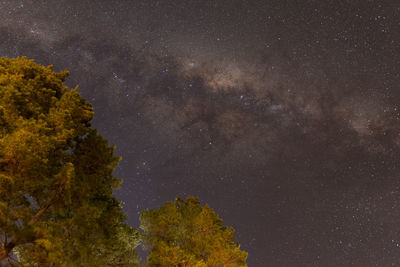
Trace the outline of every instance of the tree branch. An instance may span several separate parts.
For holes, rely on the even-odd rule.
[[[50,198],[41,209],[40,208],[28,223],[27,226],[31,226],[35,224],[39,219],[42,214],[48,210],[50,206],[54,204],[57,201],[61,194],[64,189],[64,185],[59,187],[57,191],[54,193],[53,197]],[[0,262],[9,256],[9,254],[13,249],[15,246],[20,245],[20,239],[19,241],[17,237],[14,237],[9,243],[5,242],[4,244],[4,248],[0,250]]]

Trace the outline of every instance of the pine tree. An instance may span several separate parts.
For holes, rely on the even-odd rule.
[[[247,253],[240,250],[239,244],[234,242],[233,229],[222,226],[222,221],[214,211],[206,205],[201,207],[199,200],[193,197],[189,197],[185,200],[177,198],[175,202],[168,202],[163,206],[157,210],[153,210],[143,211],[140,218],[144,244],[149,253],[147,266],[170,266],[181,267],[185,266],[206,267],[242,267],[246,266]]]
[[[1,57],[0,65],[0,240],[3,244],[0,253],[0,262],[15,260],[34,266],[117,266],[133,266],[137,264],[138,258],[134,250],[138,243],[138,232],[124,223],[126,217],[122,211],[119,201],[113,197],[113,190],[119,186],[120,180],[114,177],[112,173],[119,160],[114,154],[114,149],[89,125],[93,115],[93,108],[78,93],[77,88],[71,89],[64,85],[68,72],[53,72],[52,66],[44,67],[24,58],[10,59]]]

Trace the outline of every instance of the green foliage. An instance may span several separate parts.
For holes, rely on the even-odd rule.
[[[54,72],[51,66],[44,67],[24,58],[10,59],[1,57],[0,62],[0,234],[4,249],[0,250],[0,260],[5,259],[13,252],[17,254],[20,261],[29,266],[48,266],[52,265],[75,266],[136,266],[138,258],[134,251],[138,243],[138,232],[124,224],[125,218],[119,202],[112,195],[114,189],[119,186],[120,180],[114,177],[112,173],[119,160],[114,154],[114,149],[89,125],[93,115],[93,109],[79,94],[76,89],[70,89],[63,84],[68,74],[67,72]]]
[[[113,197],[113,189],[117,189],[121,181],[113,176],[113,171],[119,160],[114,154],[114,148],[89,125],[93,115],[93,109],[79,94],[76,89],[70,89],[63,85],[68,73],[53,71],[51,66],[44,67],[24,58],[10,59],[0,57],[0,266],[14,254],[24,266],[138,266],[139,258],[135,250],[140,241],[139,232],[125,224],[126,217],[121,208],[119,201]],[[144,211],[141,216],[142,237],[145,248],[150,251],[147,266],[185,266],[202,267],[213,266],[235,267],[246,266],[247,253],[240,250],[239,245],[234,242],[233,229],[222,226],[222,221],[214,211],[207,206],[202,207],[197,199],[190,197],[185,200],[178,199],[174,202],[169,202],[158,210]]]
[[[201,206],[199,200],[189,196],[186,200],[178,199],[174,202],[168,202],[163,206],[157,210],[153,210],[143,211],[140,218],[144,244],[145,249],[149,250],[149,256],[147,266],[194,266],[198,267],[215,266],[235,267],[246,266],[247,253],[240,250],[239,245],[234,242],[233,229],[222,226],[222,221],[214,211],[207,206]]]

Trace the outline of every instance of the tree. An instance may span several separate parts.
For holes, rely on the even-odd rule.
[[[143,211],[140,218],[141,224],[140,228],[143,230],[143,238],[145,249],[149,250],[149,253],[147,266],[169,266],[184,267],[182,266],[211,267],[235,267],[246,266],[247,253],[240,250],[239,244],[234,242],[233,229],[222,226],[222,221],[214,211],[206,205],[203,208],[197,198],[189,197],[185,200],[177,198],[175,202],[168,202],[163,206],[157,210],[153,210]]]
[[[113,153],[114,149],[89,125],[94,113],[92,107],[81,97],[76,88],[71,89],[64,85],[68,72],[53,72],[52,66],[44,67],[24,58],[10,59],[1,57],[0,62],[0,232],[2,247],[0,251],[0,263],[17,258],[21,262],[36,266],[66,265],[71,266],[134,266],[137,262],[137,256],[134,250],[138,243],[138,232],[124,223],[126,217],[122,211],[119,201],[113,197],[113,190],[119,186],[120,180],[114,177],[112,173],[119,160]]]

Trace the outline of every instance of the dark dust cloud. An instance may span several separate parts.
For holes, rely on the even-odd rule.
[[[15,0],[0,2],[0,55],[9,57],[26,56],[42,64],[54,64],[57,70],[66,69],[72,71],[67,83],[72,86],[79,84],[81,93],[95,106],[94,126],[117,147],[117,152],[123,159],[115,174],[125,180],[117,194],[129,215],[129,223],[137,226],[139,211],[156,207],[176,196],[195,195],[215,209],[227,225],[232,225],[243,249],[249,252],[248,266],[400,266],[400,87],[400,3],[396,1],[310,1],[265,0],[261,1],[42,1]]]

